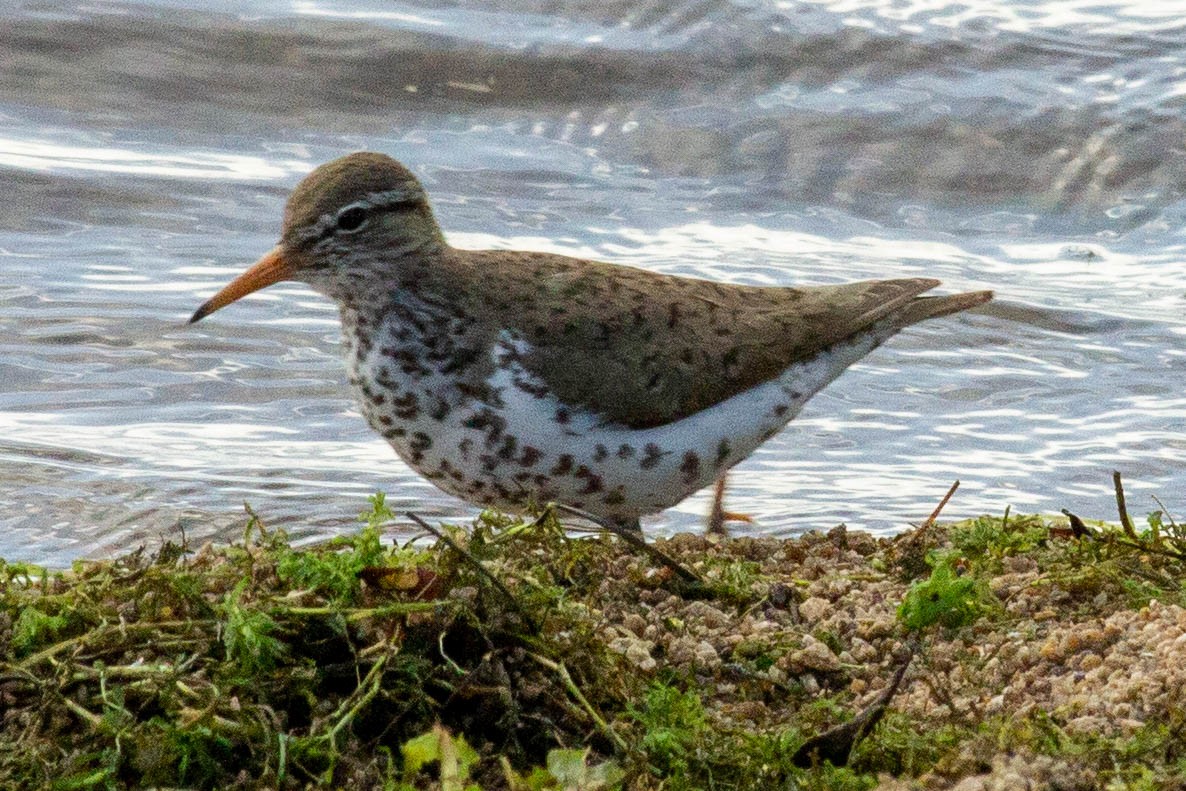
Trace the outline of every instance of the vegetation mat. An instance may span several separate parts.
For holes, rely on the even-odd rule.
[[[528,522],[488,512],[467,528],[440,527],[442,538],[398,545],[383,535],[393,516],[378,494],[357,535],[298,549],[250,513],[243,539],[229,546],[173,544],[58,571],[0,562],[0,788],[105,789],[141,788],[562,789],[795,789],[1186,788],[1186,596],[1186,536],[1159,512],[1142,531],[1067,518],[993,516],[945,526],[929,525],[888,540],[838,529],[792,539],[679,536],[653,542],[670,564],[610,535],[571,535],[550,512]]]

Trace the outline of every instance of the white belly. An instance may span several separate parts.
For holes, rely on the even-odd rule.
[[[442,489],[474,503],[511,509],[556,500],[623,523],[667,508],[713,482],[791,420],[810,397],[893,332],[872,333],[786,370],[779,378],[754,387],[698,413],[662,426],[639,429],[608,423],[594,413],[565,406],[520,367],[498,368],[486,384],[502,399],[498,410],[460,394],[451,381],[436,374],[409,380],[386,358],[374,351],[353,365],[352,377],[363,412],[371,426],[384,435],[403,460]],[[523,343],[506,339],[494,353],[498,359],[513,345],[521,352]]]

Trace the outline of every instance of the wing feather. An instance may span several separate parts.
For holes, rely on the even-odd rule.
[[[905,318],[901,326],[985,301],[979,294],[968,304],[942,302],[950,297],[915,299],[940,282],[929,278],[865,281],[839,285],[799,288],[742,286],[659,274],[649,271],[547,254],[456,250],[457,277],[478,278],[488,299],[482,306],[500,330],[511,330],[530,344],[521,363],[561,400],[604,414],[607,420],[634,428],[662,425],[719,402],[781,374],[789,365],[806,359],[900,310]],[[476,293],[477,289],[457,288],[458,293]]]

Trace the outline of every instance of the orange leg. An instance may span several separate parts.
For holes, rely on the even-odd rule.
[[[706,533],[710,535],[728,536],[728,532],[724,522],[731,521],[751,523],[753,518],[748,515],[724,510],[723,502],[727,475],[722,475],[715,484],[714,495],[711,508],[708,516]]]

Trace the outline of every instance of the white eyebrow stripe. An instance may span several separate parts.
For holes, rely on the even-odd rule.
[[[324,213],[305,231],[297,236],[298,242],[302,243],[318,239],[326,235],[337,223],[337,219],[341,212],[352,208],[373,209],[381,209],[424,200],[425,196],[422,189],[397,189],[368,193],[364,198],[350,203],[333,212]]]
[[[350,205],[366,208],[382,208],[390,206],[420,201],[425,199],[424,190],[417,188],[399,189],[368,193],[365,198]]]

